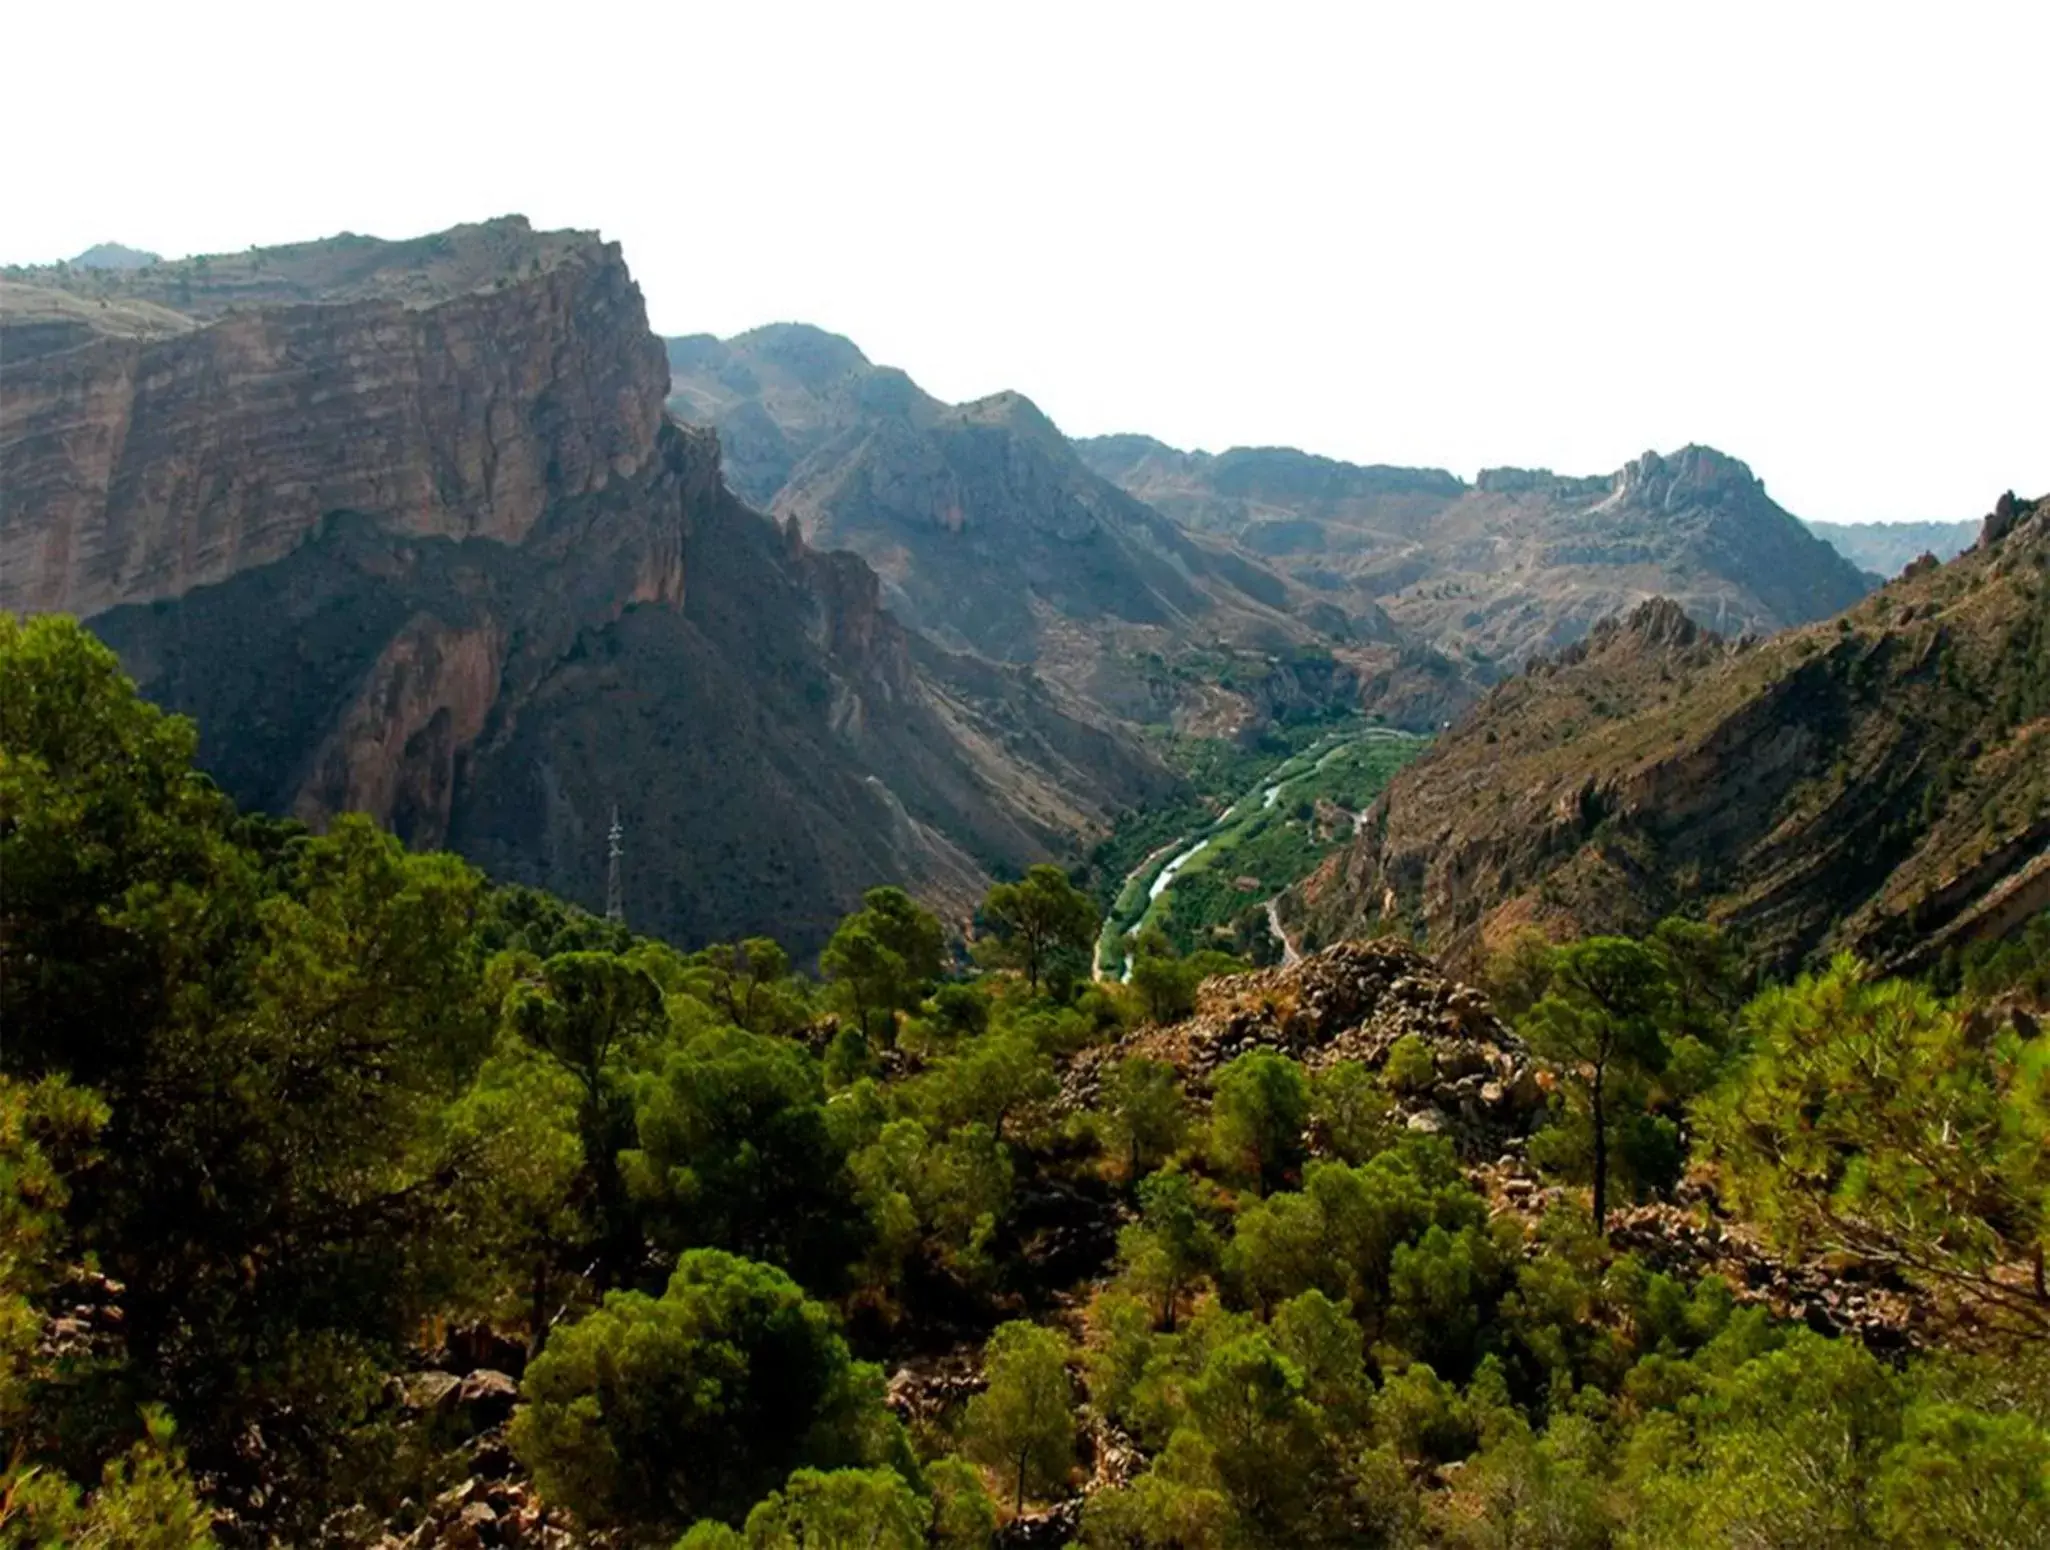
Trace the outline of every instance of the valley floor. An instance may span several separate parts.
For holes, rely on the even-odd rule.
[[[1384,727],[1340,727],[1277,760],[1208,821],[1194,824],[1153,849],[1125,876],[1109,909],[1094,954],[1096,978],[1129,977],[1124,942],[1147,927],[1158,926],[1183,952],[1195,949],[1248,910],[1263,911],[1284,959],[1295,954],[1274,920],[1273,899],[1351,835],[1362,813],[1397,771],[1417,757],[1429,743],[1424,737]]]

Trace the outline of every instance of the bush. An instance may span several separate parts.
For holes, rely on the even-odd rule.
[[[1434,1059],[1426,1042],[1417,1034],[1406,1034],[1390,1049],[1384,1069],[1384,1079],[1391,1090],[1400,1093],[1414,1093],[1429,1085],[1436,1076]]]
[[[869,1462],[889,1448],[892,1427],[881,1407],[880,1370],[853,1362],[829,1312],[778,1270],[717,1251],[686,1252],[662,1297],[612,1292],[599,1310],[558,1333],[528,1371],[509,1441],[545,1498],[569,1508],[594,1527],[618,1526],[675,1533],[696,1517],[736,1521],[800,1465],[831,1466]]]

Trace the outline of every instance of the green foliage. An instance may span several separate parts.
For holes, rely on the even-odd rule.
[[[1179,1017],[1202,974],[1235,965],[1143,932],[1132,987],[1066,988],[1088,927],[1058,872],[1010,885],[988,917],[1023,974],[947,983],[940,926],[898,889],[875,890],[835,936],[821,993],[765,938],[683,954],[526,889],[502,889],[345,818],[326,835],[236,814],[191,767],[191,728],[142,704],[106,652],[73,625],[0,625],[0,1294],[0,1542],[200,1547],[225,1506],[240,1537],[307,1544],[446,1485],[436,1422],[386,1408],[385,1385],[456,1319],[526,1333],[532,1358],[512,1438],[548,1500],[637,1544],[756,1545],[987,1545],[997,1511],[957,1442],[996,1471],[1011,1509],[1065,1488],[1076,1437],[1064,1335],[1013,1321],[990,1342],[987,1393],[918,1427],[921,1463],[845,1339],[908,1342],[1059,1300],[1093,1279],[1080,1358],[1092,1405],[1140,1443],[1138,1475],[1088,1502],[1083,1542],[1147,1547],[1985,1545],[2050,1542],[2050,1405],[2040,1343],[2050,1054],[2030,1023],[1977,1003],[2031,996],[2035,935],[1949,966],[1961,1005],[1841,962],[1744,1010],[1728,944],[1710,928],[1667,920],[1644,939],[1521,949],[1497,980],[1562,1083],[1535,1157],[1607,1191],[1656,1192],[1689,1160],[1719,1169],[1721,1200],[1796,1252],[1874,1260],[1935,1297],[1924,1337],[1955,1307],[1993,1354],[1877,1358],[1778,1321],[1747,1292],[1616,1254],[1581,1211],[1492,1215],[1448,1142],[1394,1130],[1382,1082],[1352,1061],[1317,1074],[1260,1050],[1215,1073],[1202,1142],[1171,1064],[1112,1056],[1091,1115],[1056,1102],[1058,1066],[1123,1029],[1134,1002]],[[1349,776],[1329,744],[1285,773],[1286,801],[1233,806],[1229,874]],[[97,1271],[120,1299],[84,1345],[53,1337]],[[1087,1248],[1109,1237],[1112,1174],[1136,1183],[1111,1280]],[[1398,1045],[1391,1080],[1428,1081],[1429,1047]]]
[[[951,1453],[933,1461],[924,1471],[931,1501],[927,1532],[930,1543],[945,1550],[986,1550],[997,1527],[997,1511],[974,1467]]]
[[[1074,1424],[1070,1406],[1066,1343],[1055,1332],[1026,1322],[1010,1322],[997,1328],[984,1352],[985,1390],[969,1403],[964,1437],[971,1455],[1014,1482],[1014,1510],[1022,1512],[1028,1491],[1050,1491],[1063,1483],[1073,1460]]]
[[[1391,1144],[1395,1136],[1390,1102],[1370,1069],[1356,1059],[1334,1062],[1313,1076],[1311,1092],[1311,1121],[1322,1150],[1346,1162],[1363,1163]]]
[[[632,1070],[645,1060],[666,1024],[661,990],[647,973],[627,960],[608,953],[576,952],[555,955],[512,986],[504,1001],[504,1019],[533,1050],[546,1057],[574,1082],[578,1093],[577,1128],[583,1159],[582,1178],[592,1241],[603,1277],[618,1278],[634,1255],[634,1224],[618,1159],[621,1151],[635,1143]]]
[[[1067,978],[1084,971],[1099,924],[1098,912],[1089,895],[1072,885],[1060,867],[1043,864],[1032,867],[1021,882],[995,884],[983,903],[983,915],[991,922],[1005,951],[1004,959],[1025,972],[1032,991],[1038,992],[1042,979],[1063,954],[1072,961]]]
[[[758,1034],[790,1034],[802,1026],[809,1010],[803,984],[792,976],[788,954],[771,938],[753,937],[736,944],[715,944],[694,955],[688,983],[693,994],[724,1015],[734,1026]]]
[[[968,1125],[984,1125],[999,1141],[1003,1139],[1007,1122],[1032,1119],[1038,1106],[1050,1099],[1058,1088],[1051,1061],[1025,1031],[1006,1029],[986,1034],[965,1043],[957,1054],[938,1061],[918,1082],[912,1099],[941,1130]]]
[[[1384,1079],[1391,1090],[1404,1095],[1419,1092],[1430,1085],[1436,1074],[1435,1061],[1427,1042],[1418,1035],[1411,1032],[1400,1037],[1389,1051],[1383,1071]]]
[[[1605,1227],[1620,1119],[1643,1109],[1645,1089],[1672,1058],[1665,1036],[1674,997],[1673,979],[1662,956],[1649,946],[1625,938],[1597,937],[1557,950],[1551,962],[1549,987],[1524,1022],[1533,1049],[1557,1068],[1575,1099],[1575,1117],[1581,1119],[1586,1145],[1557,1144],[1545,1155],[1554,1165],[1583,1170],[1593,1186],[1592,1218],[1598,1231]]]
[[[748,1550],[924,1550],[929,1508],[903,1477],[892,1469],[847,1469],[823,1472],[811,1469],[795,1470],[781,1491],[773,1492],[747,1515],[743,1540]]]
[[[865,1272],[871,1286],[888,1286],[903,1280],[910,1265],[925,1265],[967,1285],[984,1285],[995,1273],[990,1250],[999,1225],[1010,1207],[1015,1171],[1008,1149],[986,1125],[972,1124],[937,1134],[914,1118],[885,1121],[851,1153],[850,1167],[873,1228],[874,1244]]]
[[[732,1028],[709,1030],[670,1050],[660,1069],[641,1078],[634,1097],[638,1147],[620,1154],[629,1191],[648,1213],[648,1232],[661,1245],[715,1247],[783,1267],[808,1286],[832,1290],[865,1246],[844,1148],[826,1125],[824,1086],[816,1064],[799,1046]]]
[[[1964,955],[1957,974],[1964,995],[1974,1001],[1987,1001],[2010,998],[2029,1002],[2039,1007],[2050,1006],[2050,910],[2034,916],[2019,932],[2002,940],[1973,945]]]
[[[0,616],[0,878],[0,941],[6,944],[7,972],[0,976],[0,1013],[6,1070],[38,1074],[59,1069],[90,1085],[133,1080],[146,1058],[142,1045],[171,1010],[167,1003],[187,975],[211,978],[213,954],[230,952],[236,931],[247,929],[248,867],[226,838],[233,814],[212,784],[190,769],[197,736],[189,721],[162,713],[133,693],[112,653],[72,620]],[[209,892],[221,892],[219,915],[202,907]]]
[[[1313,1162],[1306,1168],[1301,1191],[1273,1194],[1242,1209],[1224,1259],[1225,1274],[1247,1299],[1269,1308],[1313,1289],[1349,1303],[1355,1315],[1374,1327],[1389,1309],[1396,1250],[1436,1227],[1453,1235],[1486,1222],[1486,1205],[1463,1180],[1449,1145],[1435,1138],[1408,1138],[1359,1167],[1333,1162]]]
[[[1225,954],[1206,950],[1181,958],[1168,938],[1158,927],[1150,926],[1141,931],[1133,943],[1129,961],[1131,986],[1138,993],[1148,1022],[1166,1023],[1187,1015],[1194,1009],[1197,989],[1207,977],[1241,971],[1243,964]]]
[[[1322,1482],[1321,1415],[1305,1396],[1303,1373],[1262,1332],[1228,1342],[1212,1353],[1186,1394],[1190,1421],[1209,1448],[1217,1480],[1235,1515],[1249,1527],[1257,1542],[1300,1543],[1309,1537]]]
[[[1257,1050],[1237,1057],[1220,1071],[1215,1080],[1208,1145],[1211,1161],[1219,1170],[1264,1192],[1274,1190],[1299,1166],[1304,1154],[1303,1132],[1309,1116],[1309,1085],[1298,1063],[1271,1051]]]
[[[593,1525],[675,1533],[700,1516],[736,1522],[797,1465],[852,1465],[884,1457],[891,1427],[880,1407],[880,1372],[852,1361],[830,1313],[777,1270],[711,1249],[685,1252],[662,1297],[616,1291],[595,1311],[559,1332],[528,1370],[509,1441],[544,1495]]]
[[[1176,1069],[1166,1062],[1137,1056],[1118,1062],[1104,1082],[1102,1101],[1107,1138],[1124,1158],[1127,1177],[1136,1182],[1144,1172],[1163,1163],[1181,1147],[1187,1131],[1186,1105]]]
[[[18,1461],[0,1469],[0,1543],[43,1550],[213,1550],[213,1514],[200,1500],[174,1441],[175,1428],[163,1411],[146,1410],[143,1415],[145,1436],[120,1457],[108,1460],[95,1490],[83,1491],[56,1474],[25,1467]]]
[[[932,982],[939,977],[945,962],[945,942],[938,920],[899,888],[881,886],[865,893],[863,909],[843,920],[820,957],[824,974],[840,988],[858,1024],[871,1040],[887,1047],[894,1044],[897,1015],[915,1010]]]
[[[1823,973],[1763,994],[1744,1013],[1751,1053],[1706,1105],[1703,1121],[1729,1199],[1773,1228],[1789,1245],[1837,1248],[1898,1266],[1971,1298],[1991,1313],[2050,1329],[2050,1309],[2039,1288],[2024,1288],[1999,1273],[2003,1264],[2040,1255],[2046,1237],[2045,1192],[2050,1173],[2043,1144],[2050,1047],[2006,1033],[1988,1044],[1970,1035],[1962,1018],[1922,987],[1904,981],[1874,981],[1854,959],[1838,958]]]
[[[1118,1256],[1124,1285],[1149,1301],[1156,1310],[1158,1323],[1172,1333],[1180,1300],[1195,1279],[1216,1267],[1220,1247],[1216,1233],[1204,1217],[1187,1175],[1163,1171],[1150,1176],[1140,1185],[1141,1218],[1118,1233]]]

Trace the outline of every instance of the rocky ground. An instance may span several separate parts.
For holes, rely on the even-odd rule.
[[[1059,1102],[1072,1111],[1093,1102],[1108,1063],[1136,1053],[1174,1061],[1184,1073],[1193,1098],[1203,1103],[1219,1067],[1251,1049],[1279,1049],[1315,1070],[1349,1058],[1380,1068],[1398,1039],[1416,1034],[1433,1053],[1434,1075],[1394,1101],[1407,1129],[1451,1138],[1494,1210],[1516,1215],[1532,1228],[1553,1208],[1585,1209],[1577,1194],[1540,1178],[1524,1156],[1524,1139],[1543,1114],[1550,1083],[1518,1036],[1493,1011],[1484,993],[1451,979],[1406,944],[1383,940],[1340,944],[1290,966],[1209,982],[1192,1017],[1170,1026],[1137,1030],[1114,1045],[1082,1052],[1065,1068]],[[546,1510],[505,1443],[525,1356],[520,1344],[477,1326],[452,1330],[409,1371],[392,1377],[385,1394],[403,1434],[426,1439],[459,1460],[452,1484],[424,1501],[406,1500],[387,1520],[334,1523],[336,1541],[372,1545],[378,1550],[554,1550],[614,1544]],[[1689,1178],[1673,1202],[1624,1207],[1610,1216],[1609,1242],[1655,1270],[1686,1276],[1721,1275],[1739,1300],[1894,1353],[1921,1345],[1940,1310],[1882,1271],[1823,1260],[1789,1263],[1721,1211],[1706,1180]],[[1125,1483],[1144,1463],[1134,1442],[1093,1411],[1078,1373],[1076,1400],[1085,1428],[1079,1494],[1006,1524],[998,1541],[1007,1550],[1071,1543],[1087,1495]],[[1107,1263],[1121,1204],[1113,1198],[1048,1192],[1031,1206],[1057,1240],[1048,1265],[1076,1284],[1064,1302],[1072,1316]],[[888,1403],[911,1427],[944,1426],[982,1387],[978,1342],[965,1339],[950,1348],[901,1361],[889,1374]],[[123,1325],[121,1284],[83,1273],[68,1284],[38,1348],[45,1359],[119,1351]]]
[[[1195,1016],[1167,1027],[1142,1029],[1111,1045],[1083,1051],[1063,1073],[1061,1102],[1072,1110],[1093,1104],[1107,1068],[1135,1054],[1168,1060],[1182,1071],[1192,1096],[1205,1101],[1216,1070],[1238,1056],[1263,1047],[1285,1053],[1314,1071],[1347,1059],[1379,1071],[1400,1038],[1416,1034],[1433,1053],[1433,1078],[1396,1098],[1399,1121],[1415,1132],[1448,1134],[1470,1161],[1492,1160],[1517,1145],[1544,1109],[1547,1083],[1521,1040],[1493,1011],[1484,992],[1450,979],[1422,954],[1393,938],[1342,943],[1283,967],[1211,981],[1201,989]]]

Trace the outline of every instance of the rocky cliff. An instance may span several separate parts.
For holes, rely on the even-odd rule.
[[[1164,670],[1203,653],[1235,660],[1234,677],[1312,645],[1336,651],[1348,668],[1331,707],[1372,704],[1396,720],[1444,703],[1443,674],[1418,677],[1397,633],[1373,601],[1346,587],[1321,592],[1291,580],[1230,542],[1191,532],[1092,471],[1042,411],[1016,392],[953,406],[928,396],[900,371],[873,365],[850,341],[802,325],[776,325],[723,341],[701,336],[668,340],[673,409],[688,419],[716,427],[729,450],[734,488],[780,517],[795,519],[812,542],[859,552],[880,574],[890,610],[943,645],[1037,668],[1120,718],[1154,720],[1203,714],[1195,702],[1160,689],[1192,678]],[[1264,714],[1256,696],[1239,696],[1234,714],[1242,721]]]
[[[406,264],[351,268],[309,302],[306,284],[250,283],[201,260],[138,271],[114,297],[83,296],[90,338],[7,333],[8,385],[0,420],[0,471],[10,495],[0,526],[0,607],[84,613],[175,596],[291,553],[331,512],[375,512],[385,528],[415,536],[523,542],[550,506],[644,474],[654,459],[666,367],[616,245],[531,239],[505,255],[493,237],[530,235],[522,222],[449,233],[450,272],[433,277]],[[476,246],[512,263],[511,274],[458,266]],[[28,314],[40,287],[16,283],[7,298],[7,315]],[[414,283],[402,289],[377,282],[395,269]],[[159,320],[168,311],[190,320],[182,330]],[[302,268],[277,260],[255,273]],[[136,322],[143,309],[162,333]]]
[[[1319,940],[1394,926],[1469,964],[1529,927],[1551,934],[1644,929],[1666,912],[1684,910],[1725,923],[1760,966],[1783,972],[1813,953],[1850,947],[1891,968],[1914,968],[1949,946],[2000,933],[2050,902],[2050,504],[2004,498],[1975,549],[1947,565],[1925,562],[1837,618],[1751,644],[1708,633],[1671,601],[1651,601],[1493,691],[1465,722],[1389,785],[1351,848],[1305,884],[1287,913]]]
[[[1144,437],[1116,435],[1077,443],[1086,462],[1129,492],[1194,527],[1230,537],[1309,586],[1365,591],[1409,637],[1451,656],[1509,670],[1585,635],[1596,621],[1656,595],[1675,598],[1696,620],[1727,633],[1768,632],[1830,615],[1855,601],[1870,584],[1850,563],[1775,504],[1744,464],[1706,447],[1688,447],[1668,457],[1648,452],[1612,475],[1588,478],[1509,468],[1485,470],[1470,485],[1441,470],[1356,466],[1286,448],[1235,449],[1221,454],[1185,453]]]
[[[977,897],[990,868],[1047,859],[1172,780],[1129,740],[1028,672],[961,658],[909,635],[884,609],[878,579],[856,556],[823,552],[741,504],[723,485],[716,437],[666,419],[664,362],[617,247],[508,220],[397,245],[356,238],[105,277],[15,273],[0,320],[10,365],[0,392],[6,606],[85,614],[153,696],[199,720],[203,760],[241,801],[319,822],[341,809],[365,809],[416,843],[452,845],[494,872],[594,904],[603,897],[604,833],[616,806],[627,828],[626,891],[631,922],[687,941],[764,930],[810,950],[866,886],[900,880],[958,915]]]

